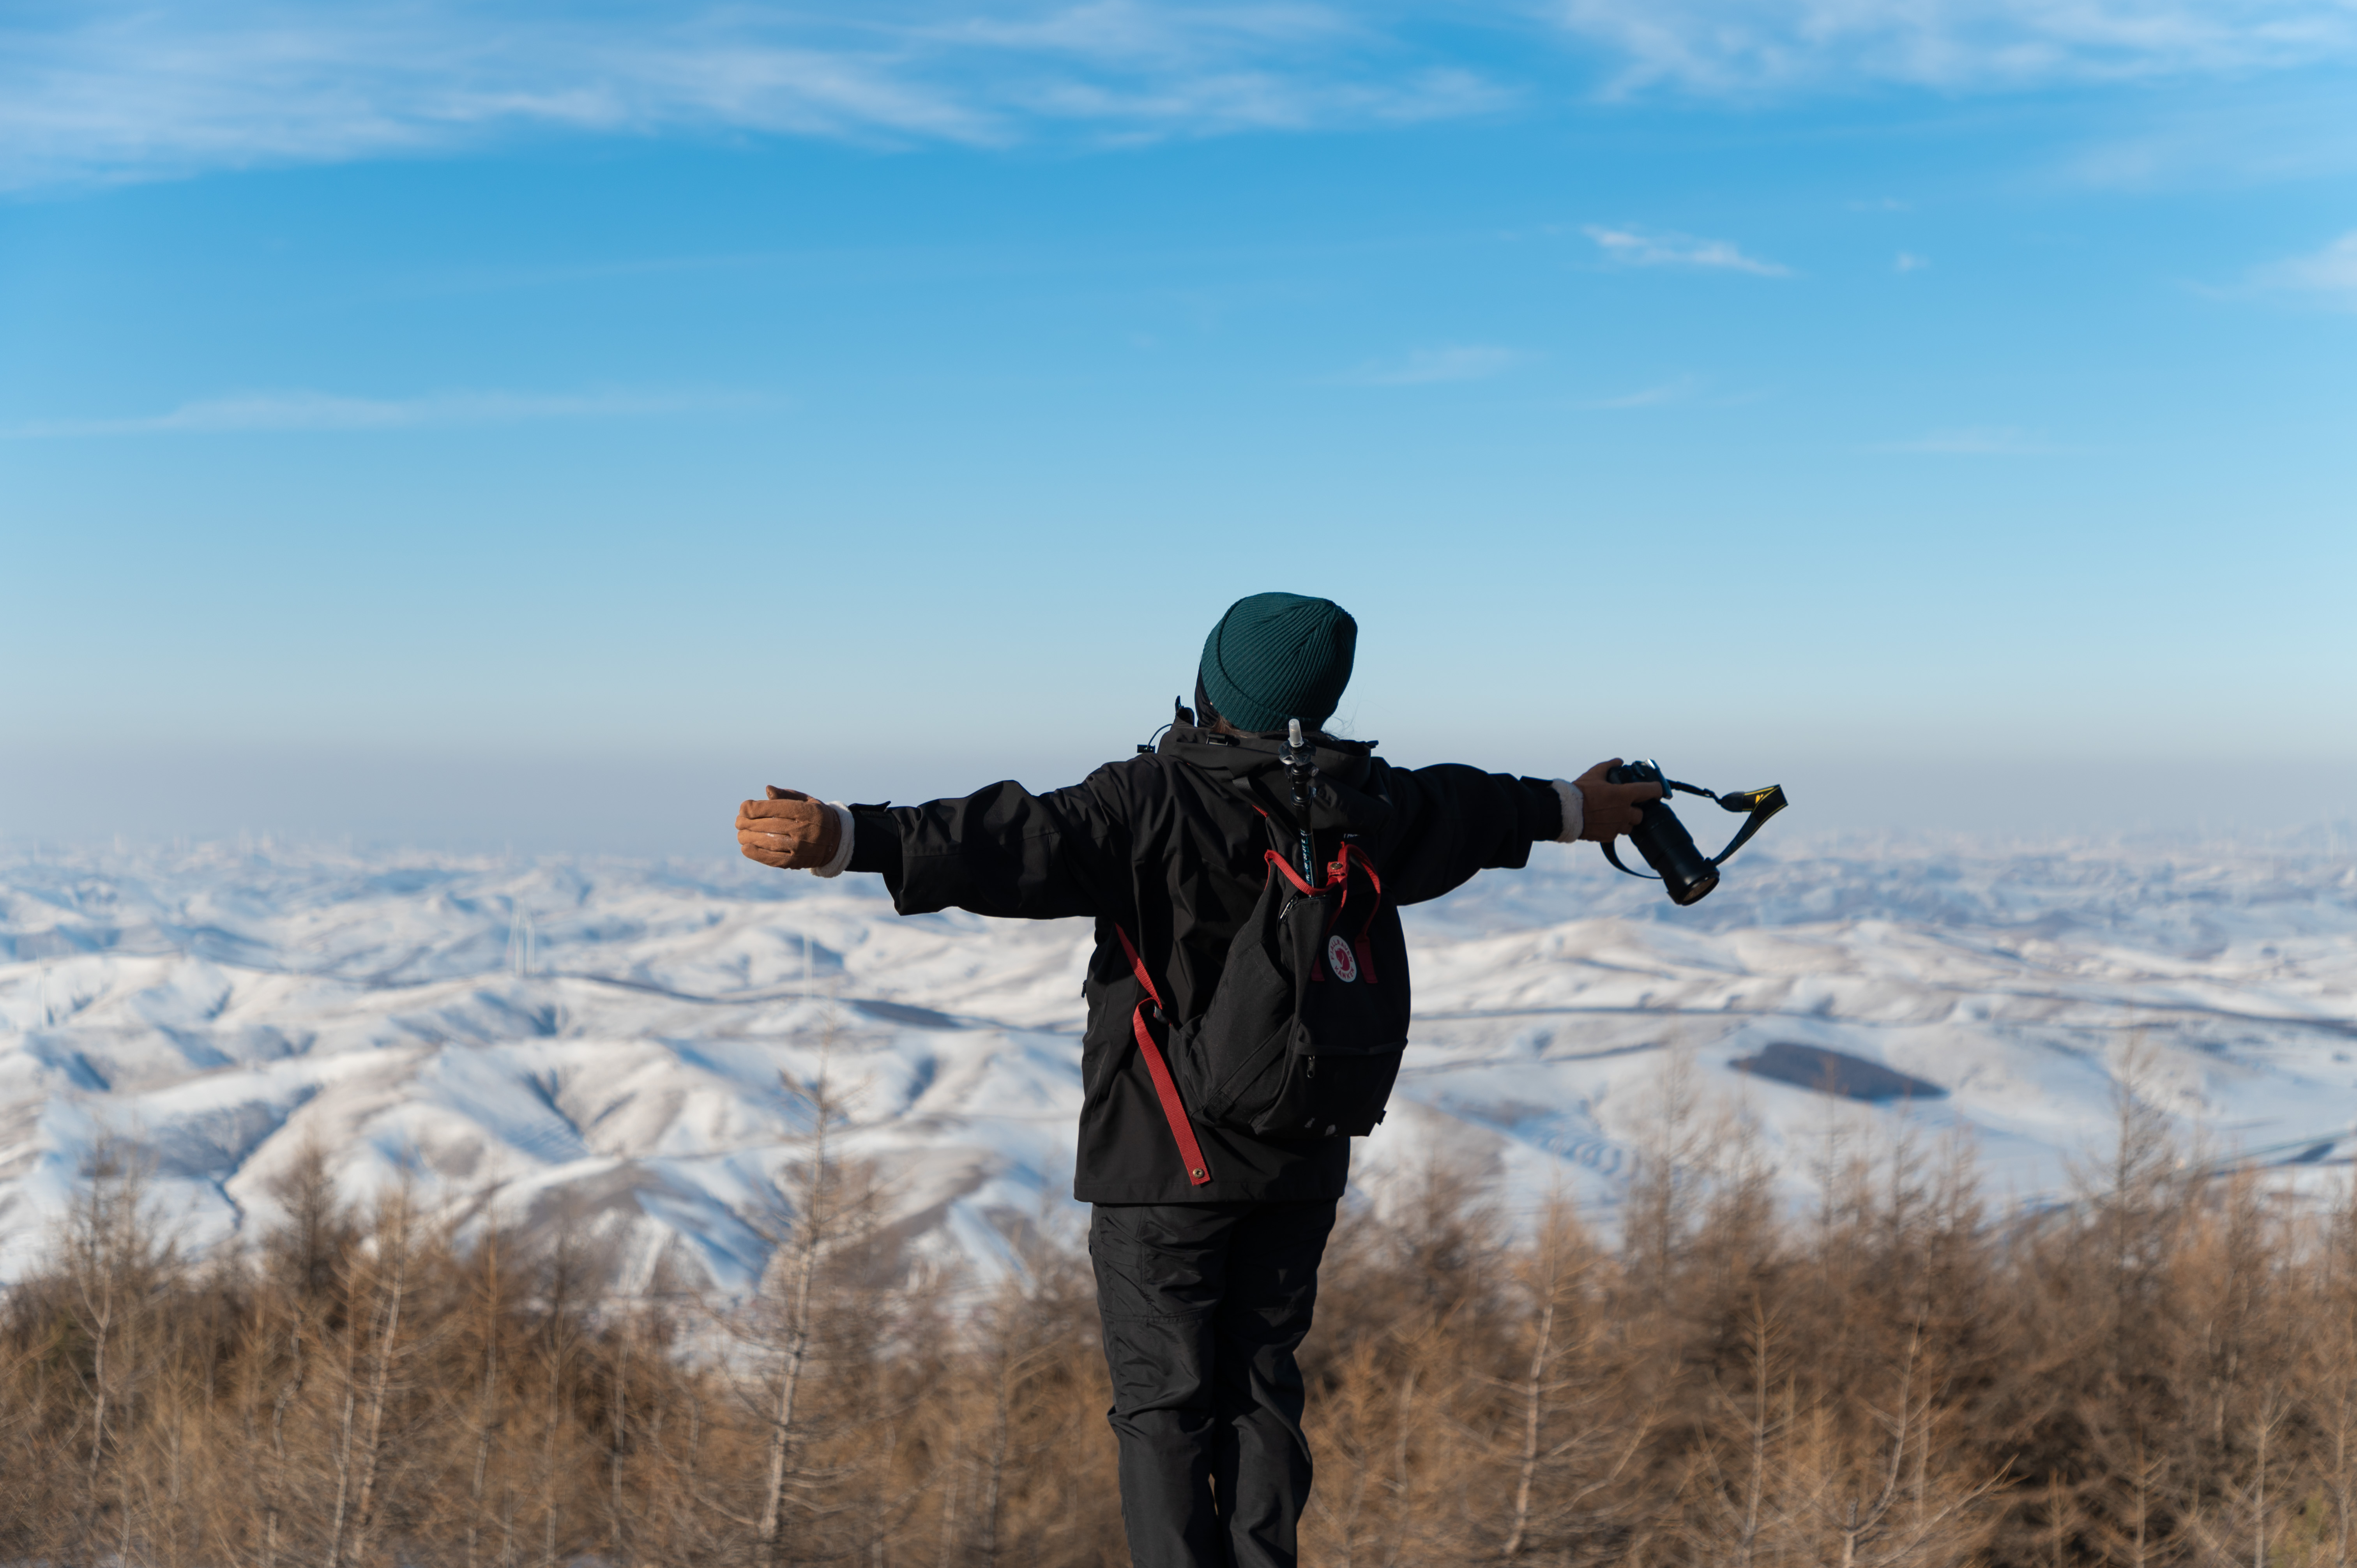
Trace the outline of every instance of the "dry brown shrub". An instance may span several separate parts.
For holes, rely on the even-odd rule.
[[[1304,1530],[1306,1563],[1348,1568],[1483,1563],[2083,1568],[2111,1564],[2347,1568],[2357,1560],[2357,1201],[2327,1215],[2287,1209],[2231,1160],[2194,1156],[2131,1082],[2110,1147],[2069,1203],[1992,1219],[1964,1154],[1829,1128],[1806,1215],[1770,1187],[1742,1132],[1674,1072],[1614,1249],[1563,1201],[1513,1220],[1475,1175],[1437,1162],[1337,1227],[1305,1363],[1319,1476]],[[987,1289],[909,1262],[873,1172],[814,1140],[789,1171],[770,1225],[777,1255],[759,1295],[724,1311],[667,1288],[619,1298],[586,1224],[530,1248],[494,1224],[467,1233],[394,1193],[362,1212],[339,1201],[319,1157],[296,1161],[274,1195],[284,1215],[240,1252],[193,1262],[166,1244],[133,1150],[102,1150],[46,1265],[10,1288],[0,1314],[0,1559],[64,1564],[521,1568],[584,1560],[728,1568],[843,1562],[877,1568],[1080,1568],[1123,1562],[1106,1390],[1084,1260],[1050,1218],[1008,1219],[1013,1265]]]

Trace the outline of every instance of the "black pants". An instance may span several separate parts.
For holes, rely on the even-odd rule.
[[[1304,1385],[1293,1354],[1310,1326],[1318,1262],[1335,1219],[1335,1202],[1328,1201],[1095,1206],[1089,1240],[1114,1400],[1109,1418],[1117,1436],[1124,1520],[1135,1568],[1295,1568],[1297,1526],[1311,1484],[1311,1460],[1302,1428]]]

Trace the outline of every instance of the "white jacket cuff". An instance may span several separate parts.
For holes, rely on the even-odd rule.
[[[824,865],[813,868],[813,875],[826,879],[839,876],[847,867],[854,852],[856,838],[856,822],[849,807],[843,802],[826,802],[837,816],[841,830],[839,848],[833,859]]]
[[[1567,780],[1556,779],[1552,782],[1561,802],[1563,824],[1562,830],[1555,842],[1573,843],[1579,839],[1584,826],[1584,797],[1577,785]]]

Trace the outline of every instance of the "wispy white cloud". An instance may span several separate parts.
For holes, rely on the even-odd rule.
[[[1328,46],[1349,41],[1360,33],[1358,26],[1327,5],[1304,3],[1233,4],[1209,6],[1146,4],[1139,0],[1086,0],[1080,4],[992,16],[970,14],[933,24],[917,23],[911,30],[940,38],[1021,51],[1049,51],[1079,58],[1200,64],[1237,47],[1308,44]]]
[[[2233,73],[2309,65],[2357,55],[2357,10],[2342,0],[1559,0],[1553,14],[1569,33],[1604,49],[1618,62],[1617,89],[1625,92],[1662,84],[1706,93],[1760,93],[1887,81],[1963,91],[2063,81]]]
[[[235,394],[188,403],[161,413],[124,417],[34,421],[0,431],[8,439],[28,440],[126,435],[386,431],[414,428],[656,415],[766,406],[770,400],[741,394],[669,394],[607,391],[553,394],[490,391],[455,391],[400,399],[362,398],[307,390]]]
[[[1929,258],[1913,252],[1902,251],[1898,252],[1894,260],[1893,270],[1902,274],[1926,269],[1932,264]]]
[[[1493,345],[1462,345],[1419,349],[1395,360],[1368,363],[1336,379],[1348,384],[1372,386],[1404,386],[1478,381],[1491,378],[1527,361],[1532,356],[1523,351]]]
[[[2258,269],[2255,280],[2263,287],[2309,294],[2357,308],[2357,231],[2351,231],[2317,252],[2284,260]]]
[[[617,0],[571,7],[533,0],[213,0],[202,5],[89,0],[75,5],[0,7],[0,188],[444,151],[515,132],[641,135],[719,133],[998,145],[1064,133],[1115,143],[1258,130],[1351,127],[1472,115],[1593,89],[1600,70],[1608,96],[1658,91],[1752,97],[1899,82],[1956,91],[2063,81],[2256,72],[2357,57],[2357,5],[2342,0],[1398,0],[1374,7],[1331,0]],[[1563,44],[1555,54],[1523,46],[1535,37]]]
[[[1964,456],[2031,456],[2054,454],[2062,450],[2034,433],[2009,426],[1975,426],[1938,430],[1915,438],[1883,444],[1872,449],[1883,452]]]
[[[1731,242],[1672,234],[1652,234],[1634,229],[1587,225],[1584,231],[1609,260],[1621,264],[1734,271],[1762,276],[1779,277],[1791,275],[1791,269],[1781,264],[1748,255]]]
[[[1493,111],[1512,94],[1469,63],[1410,52],[1354,20],[1348,7],[1303,0],[1241,0],[1225,5],[1007,0],[954,9],[932,0],[879,0],[865,7],[803,8],[776,2],[553,8],[521,0],[363,0],[331,7],[232,0],[199,7],[102,1],[0,25],[0,186],[161,175],[255,164],[335,160],[459,147],[512,130],[640,135],[694,131],[1002,145],[1062,126],[1116,139],[1412,121]]]

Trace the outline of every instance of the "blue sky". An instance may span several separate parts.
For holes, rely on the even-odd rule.
[[[1068,779],[1142,738],[1188,684],[1204,628],[1231,598],[1271,586],[1332,595],[1361,619],[1361,671],[1340,717],[1394,756],[1548,773],[1648,751],[1702,783],[1786,782],[1812,825],[2250,826],[2347,813],[2357,792],[2357,10],[2344,0],[1456,4],[772,7],[396,5],[16,8],[0,27],[1,837],[350,832],[362,840],[650,851],[724,847],[731,803],[766,780],[867,800]]]

